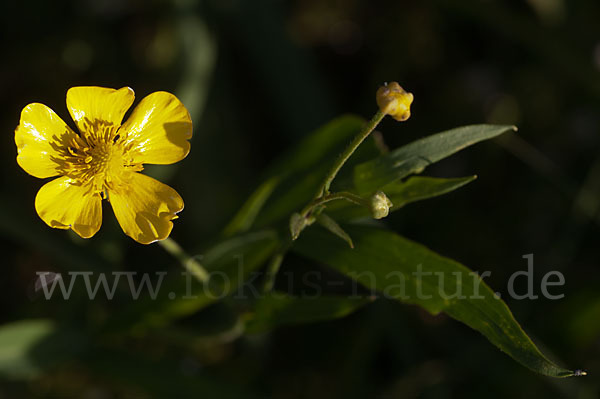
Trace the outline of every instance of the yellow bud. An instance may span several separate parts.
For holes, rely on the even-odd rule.
[[[399,121],[406,121],[410,116],[410,107],[414,99],[413,94],[407,92],[396,82],[392,82],[379,88],[376,94],[376,101],[381,111]]]
[[[380,219],[384,218],[389,215],[389,210],[393,205],[393,204],[386,195],[386,194],[381,191],[377,191],[370,199],[370,207],[371,213],[374,219]]]

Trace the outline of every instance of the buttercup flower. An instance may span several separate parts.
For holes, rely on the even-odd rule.
[[[99,229],[102,222],[102,198],[108,200],[123,231],[133,239],[143,244],[148,244],[168,237],[173,227],[172,221],[185,205],[179,194],[169,186],[141,173],[144,164],[172,164],[185,158],[189,152],[193,126],[188,111],[174,95],[166,92],[155,92],[142,99],[123,125],[123,117],[134,101],[134,91],[126,86],[118,90],[99,87],[73,87],[67,91],[66,101],[69,112],[80,133],[74,132],[50,107],[37,103],[28,104],[22,111],[20,122],[14,134],[18,152],[17,163],[29,174],[39,178],[59,177],[45,184],[37,194],[34,205],[40,218],[52,228],[71,229],[83,238],[91,238]]]

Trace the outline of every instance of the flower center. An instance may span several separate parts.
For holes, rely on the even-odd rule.
[[[125,145],[123,138],[117,133],[118,127],[105,121],[98,120],[86,124],[86,130],[66,143],[61,152],[63,156],[59,161],[63,174],[75,180],[84,185],[89,185],[91,190],[104,194],[109,190],[114,190],[124,183],[125,174],[129,171],[139,171],[144,168],[139,164],[134,164],[128,154],[129,146]]]
[[[105,176],[107,177],[111,174],[120,173],[120,170],[123,166],[123,157],[122,148],[117,145],[112,145],[111,143],[100,142],[95,147],[90,147],[89,164],[90,168],[96,176]]]

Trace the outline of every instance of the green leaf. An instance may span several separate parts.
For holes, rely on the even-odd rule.
[[[401,181],[393,182],[385,186],[382,191],[386,194],[393,204],[389,211],[393,212],[399,210],[406,204],[427,199],[446,194],[459,188],[475,180],[477,176],[476,175],[458,178],[439,178],[415,176],[405,181]],[[337,220],[349,220],[368,217],[372,217],[369,209],[343,201],[336,201],[327,204],[327,211],[331,216]]]
[[[516,127],[501,125],[472,125],[457,128],[426,137],[413,142],[376,159],[357,165],[354,170],[354,184],[360,194],[369,194],[381,189],[389,183],[415,173],[420,173],[428,166],[465,148],[478,142],[492,138],[509,131],[516,131]]]
[[[475,180],[477,175],[457,178],[439,178],[414,176],[403,182],[393,182],[384,187],[382,191],[384,191],[394,204],[392,210],[400,208],[409,203],[423,200],[439,196],[453,191]]]
[[[271,201],[265,211],[266,215],[262,215],[260,226],[265,226],[283,217],[287,217],[311,198],[332,161],[355,134],[359,132],[365,122],[362,118],[352,115],[344,115],[333,120],[320,128],[301,141],[294,149],[283,156],[269,169],[267,180],[260,185],[242,207],[224,231],[225,236],[247,231],[253,224],[256,218],[273,192],[284,179],[289,179],[282,189],[278,190],[275,201]],[[305,177],[306,169],[317,168],[318,173],[312,173]]]
[[[571,371],[558,367],[543,355],[521,328],[506,305],[476,274],[457,262],[439,255],[421,245],[408,240],[392,232],[364,226],[355,226],[346,228],[354,239],[356,249],[350,250],[342,243],[321,229],[309,229],[302,234],[293,249],[301,255],[326,264],[357,281],[368,288],[405,303],[418,305],[433,314],[443,312],[480,332],[491,342],[521,364],[539,373],[554,377],[567,377],[575,374]],[[465,298],[451,297],[456,294],[461,295]]]
[[[252,226],[257,216],[272,193],[281,180],[277,177],[272,177],[260,185],[248,199],[224,230],[223,235],[227,237],[248,231]]]
[[[270,168],[266,176],[279,176],[281,181],[257,218],[254,228],[267,228],[276,223],[283,221],[287,222],[292,213],[299,210],[311,200],[330,168],[339,155],[361,129],[365,122],[362,118],[350,115],[346,115],[335,119],[311,134],[290,152],[284,156]],[[362,144],[340,173],[339,177],[334,182],[335,190],[353,186],[353,177],[345,175],[352,172],[352,166],[358,163],[366,161],[378,155],[379,151],[376,146],[374,140],[369,140]]]
[[[343,115],[331,121],[318,129],[306,137],[289,152],[285,154],[269,168],[268,176],[281,175],[283,170],[287,174],[303,171],[321,163],[325,159],[332,156],[336,156],[352,138],[355,135],[360,131],[365,122],[363,118],[353,115]]]
[[[347,242],[350,248],[354,248],[353,242],[351,238],[336,221],[327,215],[323,213],[317,217],[317,222],[325,228],[335,235],[339,237],[346,242]]]
[[[308,323],[342,318],[374,300],[373,298],[363,297],[320,296],[312,297],[296,297],[278,292],[273,292],[259,298],[255,304],[252,313],[247,314],[246,331],[250,333],[260,333],[268,331],[280,326]]]
[[[257,219],[255,225],[256,228],[266,228],[280,221],[284,221],[288,222],[291,215],[305,206],[313,197],[328,169],[330,165],[321,165],[321,167],[317,167],[310,173],[300,174],[296,174],[292,176],[279,186],[275,193],[269,200]]]
[[[25,379],[34,378],[53,366],[79,352],[84,347],[84,339],[73,330],[58,325],[50,320],[43,319],[23,320],[0,326],[0,376],[12,379]]]

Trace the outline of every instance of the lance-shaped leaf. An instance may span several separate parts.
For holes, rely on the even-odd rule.
[[[317,222],[325,228],[335,235],[339,237],[346,242],[347,242],[350,248],[354,248],[354,245],[352,239],[344,229],[333,219],[326,214],[322,213],[317,218]]]
[[[288,152],[282,155],[269,169],[269,175],[281,175],[283,171],[288,174],[308,169],[320,163],[325,159],[330,158],[335,158],[343,149],[348,143],[360,130],[365,123],[363,118],[353,115],[344,115],[330,121],[307,136],[303,139]]]
[[[559,367],[544,356],[521,328],[506,305],[476,274],[457,262],[439,255],[421,245],[406,239],[390,231],[363,226],[349,226],[345,229],[354,238],[355,248],[351,250],[342,242],[321,229],[310,229],[303,233],[293,249],[304,256],[325,264],[347,275],[370,289],[405,303],[418,305],[433,314],[443,312],[480,332],[491,342],[521,364],[539,373],[554,377],[566,377],[574,375],[572,371]]]
[[[358,133],[365,122],[361,117],[350,115],[344,115],[331,121],[306,137],[289,152],[278,159],[266,174],[268,178],[253,192],[224,230],[224,236],[229,236],[249,230],[253,225],[256,218],[277,187],[285,180],[291,176],[299,174],[288,181],[286,185],[276,193],[275,198],[265,210],[269,222],[282,217],[287,217],[295,207],[301,207],[303,203],[311,198],[329,165],[354,135]],[[323,171],[314,173],[306,180],[301,173],[311,168],[319,168]]]
[[[332,165],[355,135],[359,133],[365,122],[362,118],[350,115],[346,115],[335,119],[323,126],[303,140],[290,152],[286,154],[269,169],[267,176],[279,176],[281,181],[268,200],[254,223],[253,228],[266,228],[283,220],[287,221],[292,213],[301,209],[305,204],[311,200]],[[347,168],[352,173],[352,165],[372,159],[380,153],[375,144],[374,140],[366,140],[353,155],[342,171]],[[351,178],[346,187],[354,185]]]
[[[257,216],[272,193],[279,183],[280,179],[276,176],[267,180],[258,187],[251,195],[223,231],[223,235],[227,237],[248,231],[252,226]]]
[[[471,176],[456,178],[441,178],[414,176],[405,181],[401,181],[393,182],[385,186],[382,190],[394,205],[390,208],[390,212],[396,211],[402,208],[406,204],[439,196],[453,191],[475,180],[477,176]],[[370,209],[343,201],[336,201],[327,204],[327,212],[335,219],[339,221],[356,219],[360,218],[371,217]]]
[[[495,137],[509,131],[516,131],[516,127],[503,125],[489,125],[482,124],[461,127],[439,133],[420,139],[373,160],[357,165],[354,170],[354,184],[360,195],[375,192],[390,183],[414,173],[420,173],[428,166],[465,148],[478,142]]]

